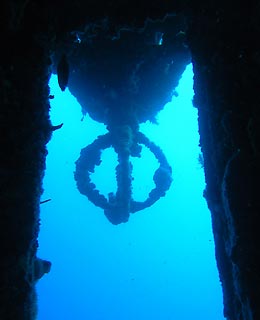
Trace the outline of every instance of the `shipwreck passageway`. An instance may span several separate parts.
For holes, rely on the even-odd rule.
[[[78,192],[74,178],[75,162],[79,156],[80,150],[93,141],[98,135],[107,133],[104,125],[93,121],[87,114],[82,122],[81,107],[67,89],[63,94],[57,84],[57,77],[53,76],[50,82],[51,92],[55,97],[51,103],[51,119],[54,126],[63,123],[62,129],[55,131],[48,147],[47,167],[44,182],[44,192],[42,199],[53,199],[47,203],[41,205],[41,223],[39,256],[52,261],[52,271],[37,283],[39,306],[38,320],[49,319],[90,319],[94,320],[167,319],[190,320],[191,317],[202,320],[222,320],[222,294],[216,265],[210,215],[205,201],[202,196],[205,183],[203,169],[198,159],[200,153],[197,117],[197,110],[192,106],[193,88],[193,80],[192,66],[188,65],[177,88],[178,97],[174,96],[157,117],[158,125],[150,123],[141,124],[140,129],[147,137],[162,149],[173,170],[173,182],[166,195],[152,206],[142,211],[132,214],[128,222],[114,226],[106,219],[102,210],[94,205]],[[156,159],[148,152],[147,148],[143,148],[142,157],[131,159],[133,166],[133,197],[138,201],[144,200],[153,187],[153,174],[158,166]],[[105,195],[116,190],[114,169],[117,163],[116,156],[112,149],[106,149],[102,155],[102,162],[91,176],[101,193]]]
[[[0,180],[1,191],[0,230],[1,257],[0,266],[0,319],[42,320],[53,319],[127,320],[131,319],[205,320],[223,319],[222,311],[228,320],[260,320],[260,238],[259,204],[260,158],[260,53],[258,40],[260,32],[260,1],[237,2],[227,1],[137,1],[74,1],[44,1],[3,0],[0,12],[2,24],[2,57],[0,67],[1,143]],[[180,79],[186,67],[192,61],[194,76],[194,95],[192,107],[192,72]],[[181,89],[187,75],[188,87]],[[186,100],[181,103],[182,91]],[[58,87],[56,74],[61,81]]]

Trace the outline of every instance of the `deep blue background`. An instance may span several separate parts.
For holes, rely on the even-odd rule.
[[[222,315],[222,293],[215,258],[210,214],[202,194],[205,186],[203,170],[198,161],[200,150],[197,117],[197,110],[192,106],[193,88],[193,79],[192,66],[188,65],[177,89],[179,96],[174,98],[158,116],[159,125],[147,123],[141,126],[140,130],[162,148],[173,168],[173,184],[167,194],[152,207],[131,216],[129,222],[116,226],[109,223],[100,208],[96,207],[77,191],[73,175],[75,168],[74,163],[79,156],[80,150],[95,139],[99,135],[106,132],[105,126],[95,122],[87,116],[81,121],[82,116],[79,105],[67,90],[62,94],[57,84],[57,79],[54,75],[50,81],[51,93],[55,95],[51,108],[51,119],[54,126],[62,122],[64,126],[59,130],[55,131],[48,147],[47,167],[44,182],[45,191],[42,200],[52,198],[50,202],[41,205],[41,224],[39,256],[52,261],[52,271],[40,280],[37,286],[39,305],[38,320],[68,320],[72,319],[107,320],[219,320],[224,319]],[[145,199],[153,186],[152,176],[159,164],[145,148],[141,159],[134,159],[134,199],[141,200]],[[116,190],[114,171],[116,156],[110,148],[104,152],[101,165],[91,177],[103,195]]]

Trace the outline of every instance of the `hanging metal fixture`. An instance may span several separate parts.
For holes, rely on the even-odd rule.
[[[105,135],[99,136],[93,143],[82,149],[80,157],[76,163],[75,177],[79,191],[84,195],[92,202],[103,209],[106,216],[111,223],[116,224],[128,221],[130,214],[144,209],[152,205],[161,197],[165,195],[165,193],[170,187],[172,180],[171,174],[172,170],[161,149],[148,139],[145,135],[138,131],[132,129],[130,126],[124,125],[115,128],[110,132]],[[135,157],[141,157],[141,145],[146,146],[155,156],[159,163],[159,167],[155,172],[153,178],[155,184],[155,188],[151,190],[148,197],[145,201],[141,202],[134,201],[132,197],[132,165],[130,161],[130,156]],[[108,194],[108,199],[97,190],[95,184],[91,181],[90,174],[94,172],[95,167],[101,164],[101,152],[109,147],[113,147],[118,157],[118,164],[116,168],[117,192]]]
[[[182,31],[185,26],[183,19],[175,16],[156,23],[149,22],[142,31],[122,31],[115,37],[109,37],[105,24],[95,28],[95,36],[87,29],[81,33],[80,43],[78,39],[80,33],[76,32],[76,38],[68,54],[68,60],[71,68],[68,84],[70,90],[77,98],[82,107],[83,115],[87,113],[95,120],[106,124],[108,133],[99,137],[92,143],[81,150],[80,156],[76,163],[75,178],[79,192],[87,197],[90,201],[104,210],[105,215],[111,223],[116,224],[128,221],[130,214],[144,209],[152,205],[164,195],[171,185],[172,179],[172,170],[162,150],[139,131],[139,124],[148,120],[153,122],[157,114],[171,98],[174,89],[177,85],[181,75],[190,60],[189,52],[184,41],[185,32]],[[155,187],[150,192],[146,200],[141,202],[135,201],[132,192],[132,170],[131,157],[141,157],[141,151],[143,146],[149,149],[158,161],[159,165],[153,176]],[[99,192],[98,187],[91,180],[91,174],[101,162],[101,154],[103,150],[112,147],[117,154],[118,164],[115,170],[117,185],[116,193],[109,193],[107,197]],[[63,62],[65,57],[61,55]]]

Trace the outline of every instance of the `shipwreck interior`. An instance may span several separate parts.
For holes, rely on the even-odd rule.
[[[206,184],[205,196],[210,210],[216,250],[216,257],[223,293],[225,318],[232,320],[244,320],[259,319],[260,313],[258,300],[260,295],[259,258],[259,203],[258,199],[259,159],[260,50],[258,42],[260,30],[260,5],[258,1],[249,1],[235,6],[227,1],[101,1],[20,1],[1,1],[1,13],[2,57],[0,67],[1,139],[2,151],[0,163],[1,202],[0,221],[0,241],[2,256],[0,263],[0,319],[36,319],[37,311],[36,282],[51,269],[51,263],[37,256],[37,241],[40,224],[39,208],[47,152],[46,145],[51,138],[53,132],[62,126],[50,123],[49,112],[51,95],[48,84],[51,73],[57,73],[61,91],[68,87],[81,104],[83,116],[87,113],[95,120],[106,124],[110,133],[99,138],[82,153],[78,161],[75,176],[79,191],[104,210],[106,217],[114,224],[126,222],[132,213],[151,205],[167,192],[171,183],[171,169],[161,151],[138,131],[139,124],[147,120],[154,121],[157,113],[171,97],[172,89],[176,86],[187,64],[192,62],[194,73],[194,106],[198,108],[200,140],[204,161]],[[129,155],[139,156],[141,143],[154,153],[160,164],[160,170],[153,175],[156,187],[144,202],[129,201],[131,194]],[[102,198],[88,178],[88,174],[99,161],[99,151],[112,145],[117,152],[120,165],[117,170],[118,192],[107,199]],[[81,179],[83,172],[86,179]]]
[[[90,144],[100,135],[108,133],[105,125],[92,119],[88,114],[82,119],[81,106],[67,88],[63,93],[58,84],[57,75],[52,75],[49,83],[51,94],[56,97],[50,101],[50,118],[53,124],[64,123],[61,129],[55,131],[47,145],[46,167],[43,182],[42,201],[52,199],[40,205],[41,226],[38,238],[39,246],[37,252],[38,256],[52,262],[51,272],[36,283],[38,313],[36,319],[90,319],[94,320],[113,319],[135,320],[144,319],[169,319],[190,320],[191,314],[202,320],[223,320],[223,298],[216,262],[210,212],[203,194],[205,187],[204,169],[198,159],[200,153],[197,109],[191,104],[194,97],[192,63],[185,69],[172,100],[156,116],[157,123],[147,122],[140,124],[140,131],[161,148],[172,168],[172,184],[165,196],[148,208],[131,214],[128,222],[114,225],[107,219],[102,208],[96,206],[78,191],[74,177],[75,163],[80,155],[80,150]],[[132,197],[135,201],[144,201],[153,188],[153,176],[159,165],[157,160],[147,147],[143,147],[140,158],[130,157],[133,168]],[[102,162],[91,175],[91,180],[96,186],[100,193],[106,196],[117,189],[115,169],[118,164],[117,157],[112,147],[103,151],[101,155]],[[189,308],[183,308],[188,302]]]

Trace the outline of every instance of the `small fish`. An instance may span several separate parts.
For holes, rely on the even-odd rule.
[[[54,99],[54,95],[49,95],[49,99]]]
[[[59,86],[63,92],[65,90],[68,84],[69,74],[69,66],[66,55],[67,54],[63,54],[58,64],[57,68],[58,82]]]

